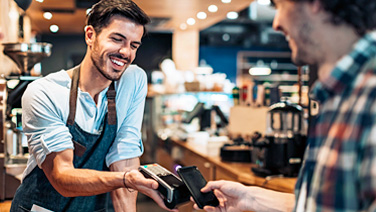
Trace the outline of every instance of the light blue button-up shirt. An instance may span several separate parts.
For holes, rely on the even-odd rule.
[[[72,137],[66,125],[69,113],[69,100],[71,80],[65,70],[54,73],[30,83],[22,98],[22,113],[23,129],[28,141],[30,157],[25,171],[23,177],[27,176],[38,164],[39,168],[49,153],[54,152],[59,152],[68,149],[74,149],[72,141]],[[117,134],[115,140],[106,157],[106,162],[107,166],[117,161],[141,156],[143,152],[143,147],[141,137],[141,128],[144,109],[145,99],[147,92],[147,80],[145,72],[139,67],[135,65],[131,65],[124,73],[121,78],[115,84],[116,95],[117,127]],[[99,93],[97,105],[89,94],[78,89],[77,107],[75,121],[82,129],[89,133],[98,134],[102,132],[102,123],[107,112],[107,99],[106,94],[108,87]]]

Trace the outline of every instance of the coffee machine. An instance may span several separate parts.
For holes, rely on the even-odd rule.
[[[50,56],[52,45],[47,43],[6,43],[2,44],[4,48],[3,52],[16,63],[19,69],[8,76],[3,76],[0,80],[0,136],[2,140],[0,147],[0,169],[5,170],[0,172],[0,201],[5,199],[12,198],[16,190],[20,183],[21,177],[26,165],[29,156],[28,152],[26,135],[23,132],[21,118],[22,120],[21,99],[23,94],[28,84],[36,79],[41,78],[38,76],[32,76],[31,72],[35,64],[47,57]]]
[[[258,167],[252,167],[252,171],[257,175],[265,177],[275,175],[282,175],[288,177],[294,177],[298,175],[303,158],[306,145],[307,135],[307,125],[302,107],[298,105],[289,103],[288,101],[283,101],[271,105],[267,115],[267,129],[264,137],[257,136],[253,143],[254,148],[259,148],[263,151],[259,152],[257,161]]]
[[[5,114],[3,119],[4,127],[4,134],[6,163],[11,164],[15,164],[26,163],[27,159],[27,144],[26,137],[23,132],[21,119],[22,115],[21,108],[21,98],[29,83],[40,77],[38,76],[31,76],[31,71],[36,63],[38,63],[51,54],[52,45],[48,43],[5,43],[3,52],[16,63],[19,69],[17,73],[12,73],[5,78],[6,89],[5,94],[6,103],[4,108]]]

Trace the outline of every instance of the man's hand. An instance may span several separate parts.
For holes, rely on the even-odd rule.
[[[222,181],[210,181],[205,187],[200,190],[203,192],[208,192],[214,189],[214,193],[218,199],[220,203],[218,207],[206,206],[204,208],[205,211],[214,212],[220,212],[224,211],[228,212],[243,211],[251,209],[251,204],[252,200],[246,198],[249,188],[239,183],[228,181],[220,180]],[[197,209],[199,209],[196,203],[194,206]]]
[[[285,212],[292,211],[295,202],[295,198],[293,194],[274,191],[266,189],[259,187],[251,186],[245,186],[241,184],[236,182],[228,181],[220,180],[222,181],[212,181],[208,183],[205,187],[200,190],[203,192],[207,192],[214,189],[214,193],[217,197],[220,203],[218,207],[206,206],[205,205],[204,210],[211,212],[220,212],[251,211],[274,212]],[[199,209],[195,203],[194,208]]]
[[[171,210],[166,207],[162,198],[159,193],[156,189],[158,188],[158,184],[157,181],[150,179],[145,178],[139,171],[135,170],[131,170],[125,174],[125,182],[127,187],[131,189],[135,189],[151,198],[162,208],[166,210],[171,211],[177,212],[178,210],[177,209]]]

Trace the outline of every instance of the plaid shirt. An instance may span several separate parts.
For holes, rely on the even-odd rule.
[[[305,155],[305,160],[301,169],[295,190],[296,198],[295,211],[339,211],[343,212],[364,211],[376,211],[376,31],[366,35],[355,44],[353,50],[347,55],[341,58],[327,79],[315,83],[310,96],[320,103],[320,111],[311,128],[309,134],[308,146]]]

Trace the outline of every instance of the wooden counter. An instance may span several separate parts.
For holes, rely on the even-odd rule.
[[[163,166],[173,170],[176,164],[180,164],[186,166],[194,165],[197,166],[207,180],[220,180],[220,179],[236,181],[248,185],[252,185],[266,188],[278,191],[292,193],[296,182],[296,178],[272,178],[268,179],[261,177],[255,176],[251,169],[251,167],[256,165],[249,163],[227,162],[222,162],[219,156],[208,156],[206,153],[206,148],[181,141],[177,139],[170,139],[167,141],[162,141],[162,143],[157,150],[157,162]]]

